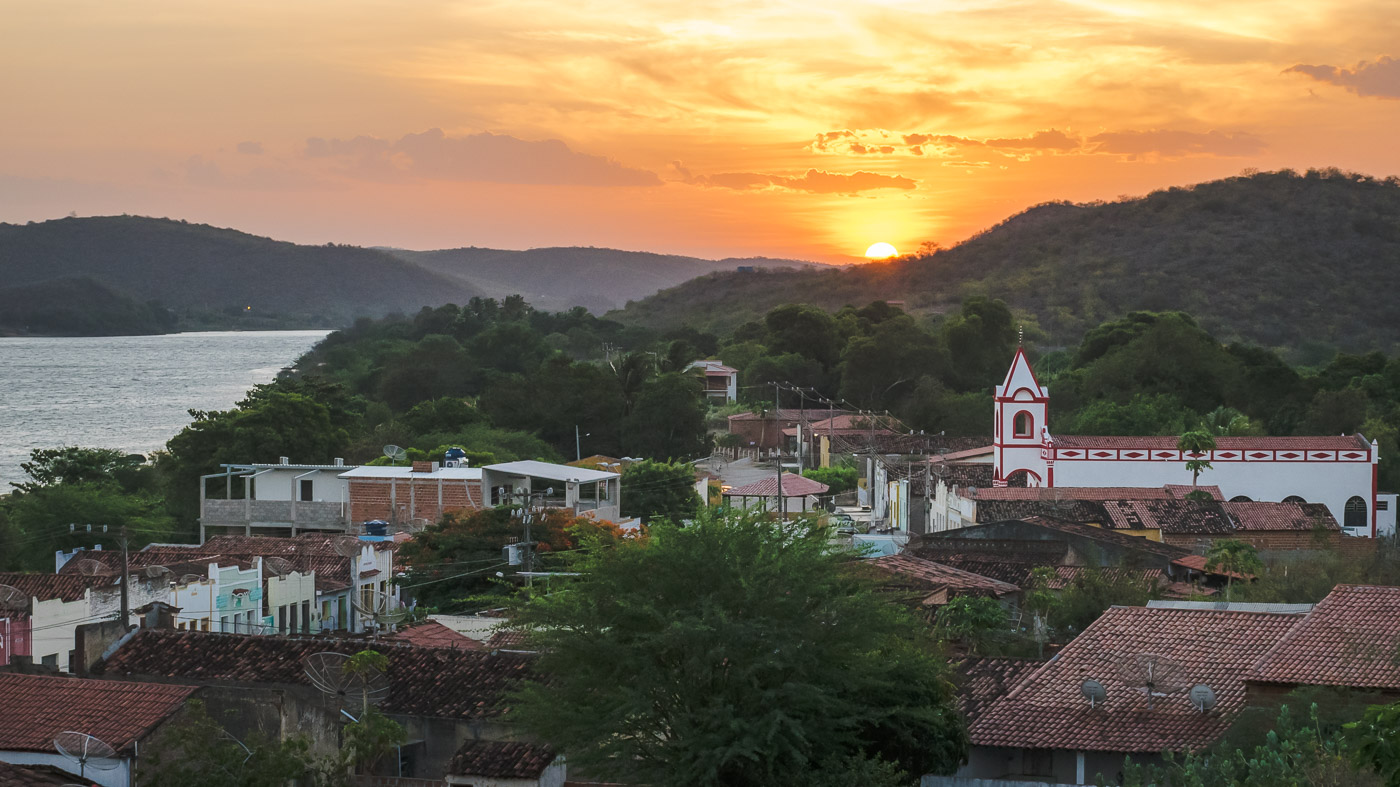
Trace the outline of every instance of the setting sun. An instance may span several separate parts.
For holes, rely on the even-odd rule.
[[[898,255],[897,249],[889,243],[885,242],[878,242],[869,246],[865,252],[866,257],[872,259],[887,259]]]

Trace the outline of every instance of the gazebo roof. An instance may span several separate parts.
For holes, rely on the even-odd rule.
[[[829,489],[828,485],[797,475],[784,472],[782,476],[782,496],[786,498],[803,497],[810,495],[818,495],[826,493]],[[732,489],[723,494],[729,497],[774,497],[777,489],[777,478],[770,476],[753,483]]]

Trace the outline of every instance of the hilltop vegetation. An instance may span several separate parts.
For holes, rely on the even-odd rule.
[[[0,334],[37,334],[49,336],[85,336],[157,334],[172,330],[177,324],[173,314],[158,303],[141,303],[87,277],[48,280],[35,283],[0,288]]]
[[[699,276],[717,272],[733,272],[739,267],[800,269],[817,266],[802,261],[759,258],[711,260],[691,257],[587,247],[541,248],[517,251],[473,247],[432,251],[387,250],[392,254],[440,274],[462,280],[498,300],[518,293],[535,308],[546,311],[566,311],[578,305],[600,314]]]
[[[51,325],[64,323],[61,291],[84,295],[94,323],[130,324],[124,314],[138,304],[167,309],[178,327],[258,328],[275,327],[335,327],[364,315],[376,316],[450,302],[464,302],[479,292],[462,281],[437,275],[380,251],[346,246],[307,246],[276,241],[231,230],[164,219],[118,216],[63,219],[25,225],[0,224],[0,278],[8,286],[42,287],[40,303],[52,308],[31,308],[24,322],[8,317],[0,328],[48,334]],[[133,326],[132,332],[149,333],[158,323]],[[92,332],[124,333],[103,325]],[[79,278],[84,284],[57,282]]]
[[[972,295],[1005,299],[1030,332],[1049,345],[1069,345],[1091,327],[1136,310],[1188,312],[1218,338],[1298,351],[1301,359],[1322,348],[1400,350],[1400,321],[1384,318],[1393,309],[1384,296],[1400,287],[1400,182],[1328,170],[1256,174],[1156,192],[1142,198],[1082,205],[1060,202],[1034,207],[950,249],[849,269],[712,274],[630,305],[613,318],[660,329],[683,325],[724,333],[782,303],[805,302],[830,310],[874,300],[902,300],[913,314],[944,313]]]

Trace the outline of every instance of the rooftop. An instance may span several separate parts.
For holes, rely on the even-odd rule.
[[[1001,700],[992,703],[969,730],[974,745],[1142,753],[1205,747],[1217,741],[1245,706],[1245,679],[1256,659],[1281,640],[1299,619],[1291,615],[1126,607],[1111,608]],[[1139,659],[1149,655],[1170,666],[1159,672],[1159,694],[1150,700],[1136,673]],[[1186,692],[1194,684],[1210,685],[1217,699],[1216,708],[1202,714],[1189,700]],[[1106,698],[1092,709],[1080,690],[1086,679],[1098,680],[1106,689]],[[1175,672],[1181,687],[1164,692],[1160,676]]]
[[[1400,689],[1400,587],[1338,585],[1273,648],[1255,662],[1251,680],[1270,683],[1318,685],[1378,689]]]
[[[555,752],[547,746],[515,741],[501,741],[467,740],[455,754],[448,769],[448,776],[470,776],[497,779],[537,779],[556,758]]]
[[[79,601],[85,598],[89,583],[89,578],[76,573],[62,574],[0,572],[0,585],[7,585],[23,592],[31,599],[36,598],[42,601],[57,599],[67,602]]]
[[[1103,524],[1116,529],[1132,530],[1149,529],[1174,534],[1200,534],[1229,535],[1235,531],[1234,521],[1222,508],[1222,504],[1214,502],[1209,503],[1175,499],[1157,499],[1153,500],[1105,500],[1101,502],[1109,520]]]
[[[1327,506],[1320,503],[1266,502],[1226,502],[1219,506],[1230,515],[1239,531],[1278,531],[1285,530],[1308,531],[1315,529],[1339,531],[1340,527]]]
[[[411,466],[366,466],[358,467],[340,474],[340,478],[353,479],[398,479],[403,478],[478,481],[482,476],[482,469],[478,467],[439,467],[429,472],[414,472]]]
[[[1221,436],[1215,438],[1217,455],[1222,451],[1370,451],[1371,444],[1360,434],[1335,436]],[[1177,451],[1178,436],[1104,436],[1056,435],[1051,438],[1056,449],[1125,449]]]
[[[581,483],[589,483],[597,481],[618,478],[619,473],[549,463],[531,460],[518,461],[489,465],[483,469],[493,472],[521,476],[526,476],[558,481],[575,481]]]
[[[353,653],[368,648],[384,653],[389,659],[388,677],[391,689],[382,707],[386,713],[432,717],[469,719],[493,717],[505,711],[505,693],[531,672],[532,657],[520,654],[492,654],[474,650],[420,647],[404,643],[298,636],[264,636],[148,629],[139,631],[98,668],[107,677],[151,677],[201,684],[272,684],[310,687],[300,660],[313,653],[327,651]]]
[[[7,787],[65,787],[73,784],[72,775],[55,767],[46,765],[16,765],[0,761],[0,785]]]
[[[1113,500],[1158,500],[1181,499],[1193,488],[1176,485],[1168,485],[1161,487],[995,487],[971,488],[962,491],[959,496],[979,500],[1026,500],[1047,501],[1070,500],[1104,501]],[[1218,486],[1204,485],[1197,488],[1208,493],[1215,500],[1224,499]]]
[[[995,598],[1019,592],[1020,588],[1016,585],[907,554],[894,554],[871,559],[872,564],[911,585],[930,591],[947,591],[950,596],[981,596]]]
[[[796,474],[783,472],[782,477],[782,496],[786,498],[825,494],[829,490],[829,486]],[[734,488],[723,493],[727,497],[773,497],[777,494],[778,484],[776,476],[768,476],[756,482]]]
[[[1033,659],[991,658],[969,657],[953,663],[954,681],[957,686],[956,698],[960,710],[968,723],[975,722],[990,704],[1004,696],[1044,662]]]
[[[81,731],[99,738],[120,752],[124,752],[182,706],[195,689],[191,687],[162,684],[108,681],[67,677],[11,674],[0,674],[0,697],[4,697],[4,712],[0,714],[0,750],[54,752],[53,738],[62,731]]]
[[[479,650],[483,647],[481,643],[438,622],[431,620],[400,629],[397,633],[384,638],[389,640],[403,642],[422,647],[449,648],[472,650]]]

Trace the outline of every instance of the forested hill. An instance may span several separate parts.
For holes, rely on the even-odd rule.
[[[943,312],[974,293],[1003,299],[1046,334],[1044,344],[1073,344],[1086,329],[1134,310],[1187,310],[1220,339],[1243,339],[1266,346],[1298,348],[1321,343],[1347,349],[1400,350],[1400,319],[1396,319],[1395,293],[1400,292],[1400,182],[1330,171],[1256,174],[1167,190],[1120,202],[1085,204],[1053,203],[1034,207],[952,248],[928,256],[838,270],[714,274],[665,291],[611,316],[646,326],[730,329],[781,303],[804,302],[832,308],[880,299],[903,300],[913,313]]]
[[[497,300],[512,294],[522,294],[531,305],[544,311],[562,311],[580,305],[598,313],[623,306],[629,301],[643,298],[696,277],[722,271],[736,271],[739,267],[768,268],[815,268],[813,263],[794,260],[759,258],[713,260],[691,257],[588,247],[540,248],[518,251],[470,247],[431,251],[385,250],[428,269],[469,282]]]
[[[376,316],[398,311],[413,313],[423,306],[466,301],[481,292],[461,280],[436,274],[378,250],[344,246],[304,246],[209,226],[162,219],[124,216],[63,219],[25,225],[0,224],[0,281],[7,287],[46,285],[45,293],[69,288],[90,295],[92,302],[112,303],[120,311],[130,311],[130,303],[157,304],[170,311],[179,327],[338,327],[360,316]],[[0,321],[0,330],[44,332],[53,315],[36,313],[29,324],[17,324],[14,318]],[[92,282],[104,288],[100,299]]]

